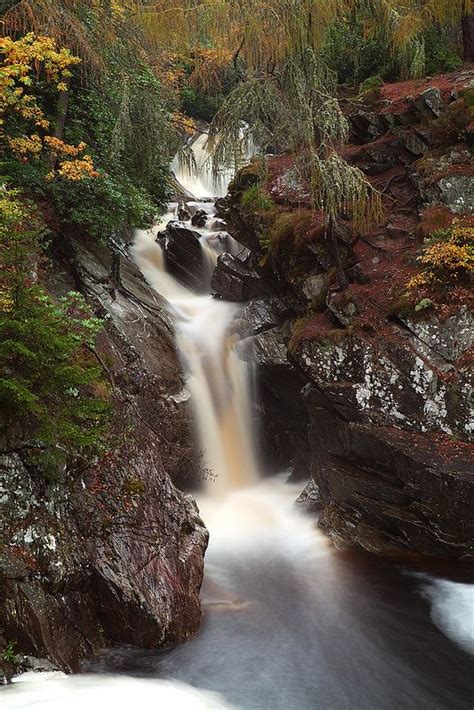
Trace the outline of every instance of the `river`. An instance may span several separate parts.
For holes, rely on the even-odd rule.
[[[293,505],[304,484],[287,484],[285,472],[264,479],[260,478],[255,435],[250,426],[253,372],[238,356],[240,341],[234,322],[236,306],[191,291],[167,273],[162,248],[155,241],[156,235],[175,214],[178,205],[170,205],[170,211],[153,231],[138,233],[131,251],[149,284],[165,298],[175,326],[175,334],[193,405],[197,436],[205,455],[205,467],[212,472],[197,500],[211,535],[202,596],[204,615],[201,631],[186,644],[164,652],[124,648],[114,649],[88,664],[87,673],[66,678],[59,674],[36,676],[27,673],[2,692],[2,709],[35,708],[39,710],[121,708],[277,710],[467,710],[474,706],[474,585],[463,570],[447,564],[422,562],[410,566],[357,552],[336,552],[310,518]],[[176,175],[199,199],[222,194],[223,187],[214,185],[206,169],[204,140],[200,138],[196,148],[200,176]],[[200,232],[204,267],[215,263],[216,226],[212,202],[190,203],[189,210],[205,209],[209,215]]]

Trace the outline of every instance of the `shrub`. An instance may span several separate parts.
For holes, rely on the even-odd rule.
[[[101,370],[92,352],[96,336],[103,324],[93,315],[80,294],[72,292],[56,301],[47,295],[40,282],[43,261],[41,243],[45,231],[39,216],[32,206],[23,200],[18,192],[2,187],[0,194],[0,409],[0,432],[4,450],[17,450],[47,476],[57,476],[59,470],[78,457],[85,458],[96,456],[104,447],[109,414],[108,401],[96,395],[95,390],[102,389]]]
[[[429,286],[443,288],[454,285],[467,283],[474,267],[474,226],[468,223],[463,225],[459,219],[454,221],[452,227],[442,230],[437,230],[424,240],[423,247],[416,263],[421,267],[420,272],[409,281],[408,288],[413,289]]]
[[[271,210],[274,206],[274,202],[265,190],[265,189],[261,182],[252,185],[245,190],[242,195],[241,201],[244,208],[249,211],[260,212],[265,212]]]

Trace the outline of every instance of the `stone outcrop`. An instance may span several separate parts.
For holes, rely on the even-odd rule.
[[[249,325],[251,346],[245,350],[258,364],[262,397],[259,406],[266,450],[281,466],[293,466],[295,476],[313,474],[312,509],[320,509],[319,523],[338,545],[355,544],[374,552],[418,553],[457,559],[474,558],[474,471],[472,465],[472,352],[474,324],[465,289],[454,289],[436,307],[430,299],[408,309],[399,301],[415,271],[414,263],[423,238],[432,229],[424,221],[428,206],[437,217],[472,214],[474,176],[468,126],[453,137],[450,132],[450,117],[463,110],[458,98],[474,86],[474,73],[469,70],[446,76],[382,87],[379,102],[369,107],[345,105],[353,137],[345,152],[346,160],[363,170],[382,194],[386,211],[385,223],[353,239],[344,227],[338,237],[349,288],[340,289],[332,255],[315,217],[291,242],[279,242],[269,256],[262,241],[262,216],[248,214],[241,201],[242,192],[253,180],[251,167],[235,181],[220,208],[235,238],[248,248],[247,262],[259,276],[280,281],[280,291],[255,297],[242,312]],[[291,155],[269,157],[266,189],[275,202],[277,215],[300,215],[309,205],[305,187],[294,185]],[[215,287],[218,292],[221,283],[216,275]]]
[[[157,647],[180,642],[198,629],[201,614],[199,598],[207,534],[192,498],[177,490],[170,479],[192,471],[194,458],[186,413],[182,406],[186,396],[174,348],[169,321],[158,296],[148,288],[126,255],[120,256],[119,282],[110,279],[110,251],[99,247],[90,248],[76,242],[71,252],[56,265],[50,291],[59,294],[72,288],[82,291],[96,312],[104,318],[106,325],[97,345],[97,355],[108,372],[114,401],[113,448],[103,460],[82,470],[67,472],[56,481],[48,481],[26,466],[17,452],[1,457],[0,517],[2,522],[0,557],[0,628],[6,641],[15,640],[15,651],[48,658],[64,671],[78,670],[81,660],[101,648],[116,643],[134,644],[143,647]]]
[[[159,233],[157,239],[163,250],[167,271],[185,285],[195,291],[204,291],[206,286],[204,264],[199,233],[186,227],[182,223],[170,221],[164,231]]]

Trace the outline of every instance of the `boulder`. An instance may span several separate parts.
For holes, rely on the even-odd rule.
[[[165,231],[159,234],[158,238],[163,247],[167,271],[177,278],[181,283],[195,291],[200,292],[206,289],[204,263],[199,233],[189,229],[177,222],[169,222]]]
[[[204,210],[197,210],[193,215],[191,219],[191,224],[196,227],[200,228],[204,227],[208,218],[208,213]]]
[[[278,284],[261,276],[258,272],[252,269],[235,256],[226,253],[219,256],[216,268],[213,274],[211,284],[211,288],[214,293],[222,299],[237,302],[246,302],[253,298],[257,298],[274,293],[278,290]]]

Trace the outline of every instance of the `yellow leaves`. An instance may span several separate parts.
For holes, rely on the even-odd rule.
[[[0,38],[0,116],[3,120],[6,113],[13,112],[25,121],[34,123],[37,127],[45,130],[49,129],[49,123],[38,103],[33,87],[39,79],[45,79],[47,83],[52,85],[59,91],[67,91],[67,80],[71,75],[70,68],[80,62],[79,58],[72,55],[69,50],[63,48],[58,49],[55,42],[52,38],[36,35],[30,33],[19,39],[15,40],[10,37]]]
[[[82,158],[69,161],[62,161],[59,165],[58,171],[59,176],[71,181],[80,181],[86,178],[96,178],[99,176],[99,172],[94,169],[93,161],[91,156],[86,154]]]
[[[42,152],[43,146],[40,136],[36,134],[29,136],[24,136],[13,138],[7,136],[7,141],[12,151],[16,157],[24,162],[31,156],[37,156]]]
[[[431,270],[438,271],[446,270],[452,272],[463,270],[468,271],[474,268],[474,250],[467,245],[461,246],[451,242],[439,242],[429,246],[419,258],[418,260],[421,265]]]
[[[412,290],[426,286],[428,283],[428,277],[424,274],[418,273],[408,281],[407,286],[408,289]]]
[[[452,226],[448,229],[435,231],[426,241],[417,261],[421,268],[421,272],[412,277],[406,286],[410,289],[422,288],[431,284],[440,286],[445,285],[453,280],[458,280],[468,276],[474,268],[474,224],[470,217],[455,219]]]
[[[33,88],[40,78],[61,92],[67,91],[69,78],[71,74],[70,68],[79,63],[80,59],[72,55],[68,49],[58,48],[54,39],[30,33],[17,40],[8,37],[0,38],[0,126],[5,125],[5,119],[12,113],[27,123],[33,123],[36,128],[48,132],[50,125],[39,104]],[[82,142],[75,147],[54,136],[47,135],[42,137],[37,133],[14,136],[4,136],[0,132],[0,138],[4,140],[15,157],[22,162],[41,157],[46,150],[46,157],[51,164],[60,161],[58,167],[50,171],[47,176],[48,181],[58,177],[70,180],[77,181],[87,178],[95,178],[99,174],[94,168],[92,157],[84,152],[87,146]]]
[[[177,125],[178,129],[183,130],[186,134],[191,135],[195,134],[196,129],[196,125],[193,119],[189,117],[178,111],[173,112],[173,122]]]
[[[74,56],[68,49],[62,48],[58,49],[54,39],[46,36],[37,36],[31,32],[16,40],[10,37],[0,38],[0,55],[2,59],[2,71],[6,76],[15,77],[22,83],[26,85],[31,85],[34,78],[38,77],[42,70],[48,82],[56,85],[59,90],[66,90],[59,87],[64,85],[64,78],[70,75],[69,69],[80,62],[79,58]]]

